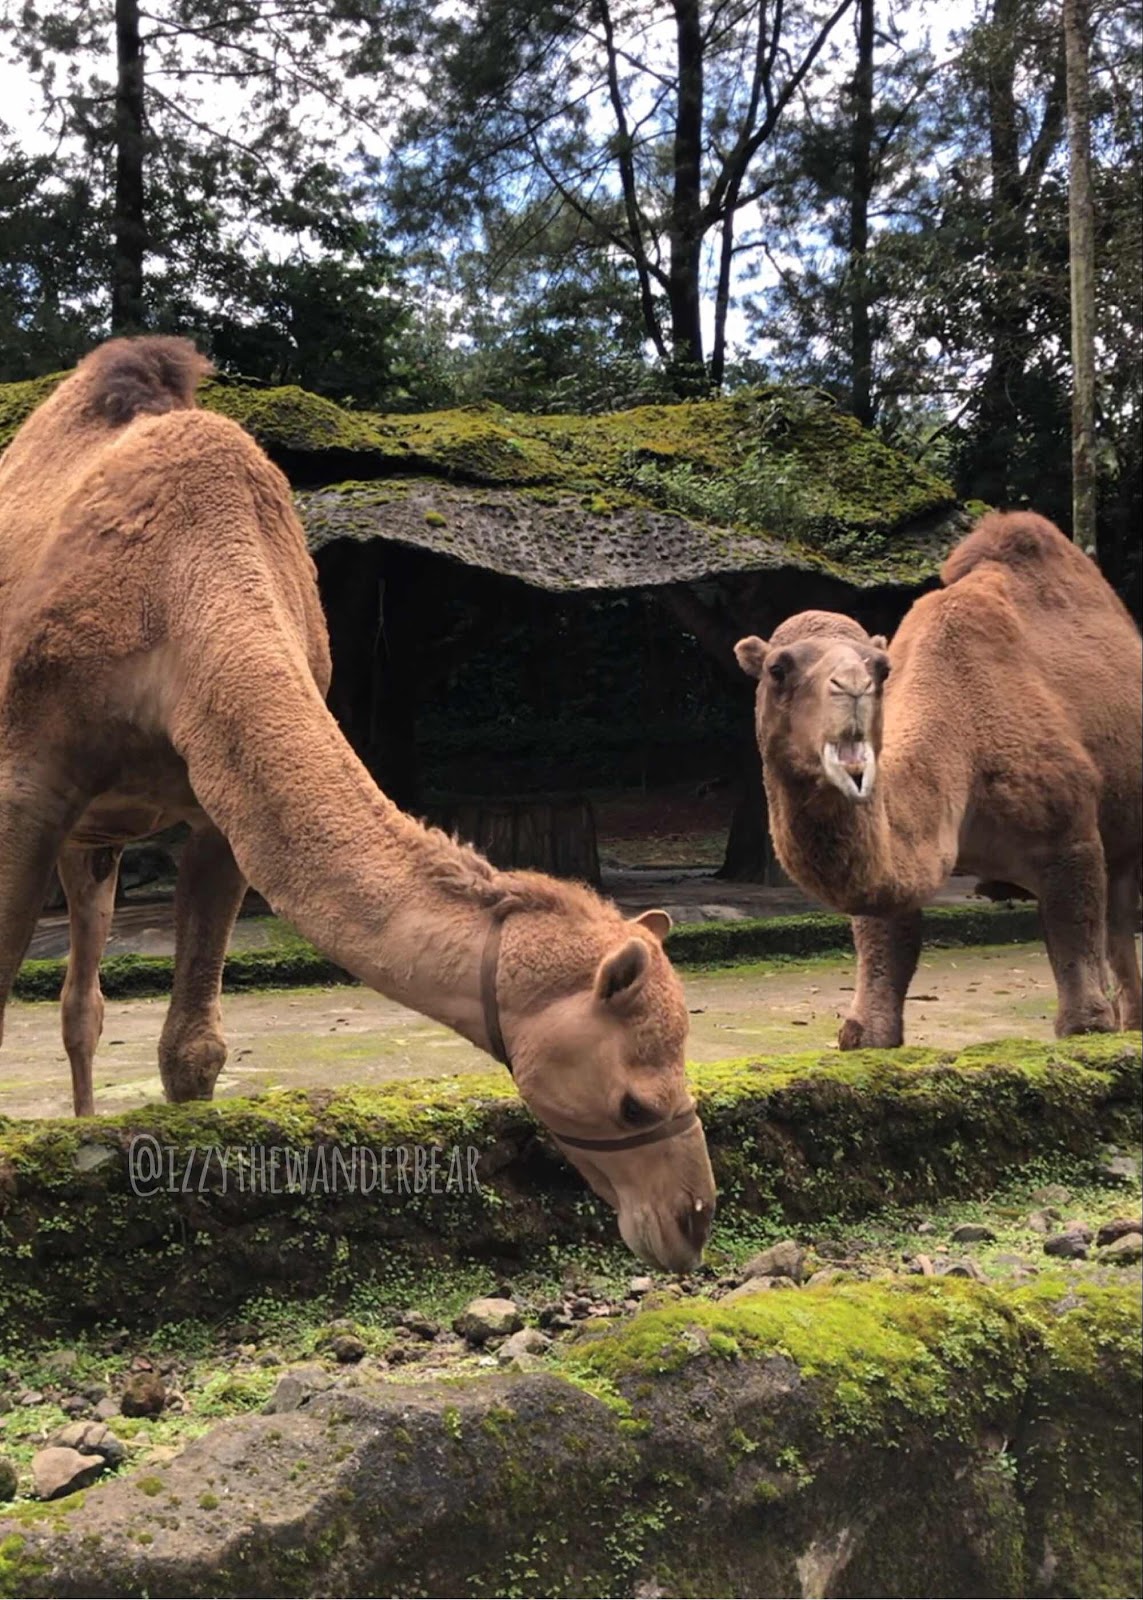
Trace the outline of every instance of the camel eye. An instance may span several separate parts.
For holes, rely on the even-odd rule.
[[[620,1117],[624,1124],[634,1127],[645,1127],[659,1120],[657,1112],[630,1094],[625,1094],[620,1105]]]
[[[782,651],[767,662],[767,671],[772,683],[777,687],[784,686],[793,668],[793,660],[791,654],[787,651]]]

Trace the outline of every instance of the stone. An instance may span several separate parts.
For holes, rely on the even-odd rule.
[[[89,1403],[82,1395],[69,1395],[60,1400],[60,1407],[67,1415],[75,1417],[80,1416],[89,1409]]]
[[[833,1284],[844,1281],[845,1276],[844,1272],[836,1268],[822,1268],[813,1272],[806,1282],[805,1287],[809,1288]]]
[[[349,1364],[361,1361],[367,1353],[366,1343],[355,1334],[343,1333],[335,1335],[329,1343],[329,1347],[335,1359],[341,1364]]]
[[[1072,1219],[1064,1223],[1062,1232],[1076,1235],[1082,1239],[1084,1243],[1091,1243],[1093,1236],[1093,1230],[1080,1219]]]
[[[1119,1265],[1129,1265],[1143,1260],[1143,1235],[1133,1232],[1120,1236],[1101,1250],[1099,1260]]]
[[[935,1270],[931,1258],[924,1254],[919,1254],[907,1261],[905,1271],[926,1276],[934,1276]]]
[[[1001,1252],[994,1257],[994,1264],[998,1267],[1008,1270],[1014,1270],[1037,1272],[1037,1268],[1023,1256],[1012,1252]]]
[[[1060,1212],[1054,1208],[1045,1208],[1029,1213],[1026,1225],[1030,1230],[1045,1234],[1051,1233],[1053,1226],[1060,1221]]]
[[[1131,1156],[1117,1155],[1108,1159],[1103,1165],[1101,1171],[1105,1176],[1118,1180],[1128,1182],[1134,1182],[1138,1179],[1140,1170],[1138,1160]]]
[[[641,1297],[653,1291],[655,1287],[654,1279],[650,1276],[644,1275],[631,1278],[628,1285],[629,1295],[636,1297]]]
[[[915,1230],[918,1235],[930,1235],[937,1231],[934,1223],[926,1220],[918,1224]]]
[[[109,1421],[120,1414],[118,1402],[111,1398],[106,1396],[93,1406],[93,1414],[96,1419],[102,1421]]]
[[[506,1339],[497,1351],[497,1359],[500,1364],[507,1365],[521,1357],[540,1357],[552,1348],[553,1340],[537,1328],[524,1327]]]
[[[398,1325],[423,1340],[434,1340],[441,1331],[439,1324],[423,1313],[416,1310],[407,1310],[401,1314],[398,1320]]]
[[[1059,1206],[1068,1204],[1072,1198],[1071,1191],[1061,1184],[1050,1183],[1040,1187],[1033,1192],[1031,1197],[1034,1203],[1041,1206]]]
[[[1045,1254],[1057,1258],[1082,1260],[1087,1258],[1087,1243],[1079,1233],[1065,1232],[1047,1237],[1042,1248]]]
[[[66,1377],[74,1370],[78,1363],[78,1355],[74,1349],[63,1349],[52,1352],[44,1358],[41,1364],[44,1370],[54,1377]]]
[[[78,1392],[86,1398],[91,1404],[97,1404],[108,1396],[107,1385],[96,1380],[80,1385]]]
[[[1113,1243],[1125,1235],[1134,1234],[1143,1234],[1143,1221],[1138,1219],[1118,1218],[1104,1223],[1100,1227],[1096,1235],[1096,1244],[1102,1247]]]
[[[397,1336],[384,1352],[384,1359],[390,1365],[401,1365],[416,1361],[419,1357],[422,1346],[413,1343],[413,1339],[407,1336],[403,1337]]]
[[[278,1381],[273,1393],[262,1408],[265,1414],[281,1414],[297,1411],[316,1395],[332,1388],[334,1379],[324,1368],[316,1365],[304,1365],[289,1370]]]
[[[18,1475],[15,1465],[8,1458],[0,1456],[0,1503],[14,1499],[18,1489]]]
[[[284,1365],[285,1361],[283,1355],[277,1349],[268,1349],[259,1353],[257,1360],[260,1367],[267,1368]]]
[[[110,1466],[117,1466],[127,1459],[127,1447],[103,1422],[85,1421],[71,1424],[57,1431],[48,1441],[49,1446],[67,1448],[84,1455],[99,1455]]]
[[[968,1278],[978,1281],[985,1281],[985,1274],[978,1264],[972,1259],[942,1262],[935,1267],[935,1275]]]
[[[804,1274],[805,1252],[794,1240],[784,1240],[760,1252],[746,1264],[743,1274],[745,1279],[764,1277],[792,1279],[796,1283],[800,1283]]]
[[[16,1404],[20,1406],[34,1406],[42,1404],[45,1398],[44,1394],[37,1390],[27,1389],[19,1393],[16,1397]]]
[[[993,1242],[996,1238],[995,1231],[983,1224],[969,1222],[959,1225],[953,1229],[950,1235],[951,1242],[959,1244]]]
[[[592,1301],[586,1296],[579,1295],[573,1298],[570,1303],[569,1310],[572,1317],[578,1320],[584,1320],[590,1316],[592,1311]]]
[[[39,1451],[33,1456],[31,1468],[36,1495],[43,1501],[56,1499],[86,1487],[102,1474],[106,1466],[104,1459],[97,1455],[86,1455],[69,1448],[50,1446]]]
[[[784,1277],[761,1276],[750,1278],[727,1293],[721,1298],[726,1302],[731,1302],[763,1292],[775,1290],[793,1290],[796,1286],[790,1278]]]
[[[471,1344],[482,1345],[490,1338],[510,1335],[523,1327],[523,1319],[516,1303],[506,1299],[491,1297],[474,1299],[453,1321],[454,1331]],[[584,1301],[585,1311],[589,1303]]]
[[[157,1416],[162,1412],[166,1403],[166,1387],[161,1378],[152,1371],[141,1370],[134,1373],[129,1379],[120,1398],[120,1409],[123,1415],[129,1417],[140,1417]]]

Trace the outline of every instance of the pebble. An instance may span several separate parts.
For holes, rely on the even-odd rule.
[[[552,1348],[553,1340],[537,1328],[525,1327],[508,1337],[497,1351],[497,1361],[503,1365],[508,1365],[522,1357],[540,1357]]]
[[[1140,1170],[1138,1160],[1132,1156],[1118,1155],[1109,1159],[1101,1169],[1105,1176],[1124,1181],[1133,1182],[1138,1179]]]
[[[958,1261],[939,1262],[935,1270],[937,1275],[943,1276],[968,1278],[981,1282],[985,1281],[985,1274],[978,1264],[971,1258]]]
[[[52,1352],[46,1356],[42,1363],[43,1369],[55,1377],[64,1377],[73,1372],[78,1363],[78,1355],[74,1349],[63,1349]]]
[[[454,1320],[453,1327],[455,1332],[472,1344],[481,1346],[487,1339],[512,1334],[524,1325],[519,1308],[514,1301],[501,1298],[490,1297],[473,1300]],[[584,1315],[591,1303],[583,1300]]]
[[[425,1314],[415,1310],[407,1310],[401,1314],[397,1321],[400,1326],[423,1340],[434,1340],[441,1331],[439,1324]]]
[[[103,1422],[87,1421],[71,1424],[56,1432],[48,1441],[49,1445],[73,1450],[83,1455],[98,1455],[110,1466],[119,1466],[127,1458],[127,1447]]]
[[[804,1275],[806,1253],[794,1240],[784,1240],[758,1253],[744,1266],[743,1275],[746,1280],[763,1277],[792,1279],[795,1283],[800,1283]]]
[[[1072,1219],[1064,1223],[1062,1231],[1069,1234],[1074,1234],[1082,1238],[1084,1243],[1091,1243],[1093,1236],[1093,1230],[1080,1219]]]
[[[160,1415],[166,1403],[166,1388],[161,1378],[151,1370],[140,1368],[128,1381],[120,1398],[120,1409],[123,1415],[129,1417],[145,1417]]]
[[[70,1448],[50,1446],[39,1451],[33,1456],[31,1468],[36,1495],[43,1501],[55,1499],[86,1487],[104,1472],[106,1464],[100,1455],[87,1455]]]
[[[644,1275],[631,1278],[628,1285],[629,1294],[634,1297],[640,1297],[654,1291],[655,1283],[653,1277]]]
[[[15,1498],[18,1487],[18,1475],[15,1465],[8,1458],[0,1456],[0,1503],[10,1500]]]
[[[1026,1225],[1030,1230],[1045,1234],[1051,1233],[1053,1225],[1060,1220],[1060,1212],[1054,1208],[1045,1208],[1031,1212],[1028,1216]]]
[[[1066,1205],[1072,1198],[1071,1191],[1061,1184],[1049,1183],[1033,1191],[1031,1197],[1034,1202],[1042,1206],[1055,1206]]]
[[[951,1231],[950,1238],[952,1242],[961,1244],[972,1243],[995,1242],[996,1235],[992,1229],[985,1225],[971,1222],[959,1225]]]
[[[924,1254],[919,1254],[906,1261],[905,1271],[930,1277],[934,1275],[934,1267],[931,1258]]]
[[[1105,1246],[1113,1243],[1123,1236],[1133,1234],[1143,1234],[1143,1222],[1138,1219],[1118,1218],[1104,1223],[1100,1227],[1096,1236],[1096,1243],[1100,1246]]]
[[[105,1397],[96,1403],[93,1409],[93,1414],[96,1419],[102,1421],[109,1421],[120,1414],[118,1402],[109,1397]]]
[[[315,1395],[333,1387],[333,1378],[323,1367],[316,1365],[305,1365],[288,1370],[279,1380],[273,1393],[262,1408],[264,1414],[281,1414],[297,1411]]]
[[[355,1334],[343,1333],[335,1335],[329,1343],[329,1347],[335,1359],[341,1364],[350,1364],[360,1362],[368,1352],[365,1342]]]
[[[1129,1265],[1143,1260],[1143,1235],[1134,1232],[1122,1235],[1102,1249],[1099,1256],[1099,1260],[1119,1265]]]
[[[20,1392],[16,1397],[16,1404],[22,1406],[34,1406],[43,1404],[45,1397],[42,1392],[30,1389]]]
[[[1079,1233],[1065,1232],[1047,1237],[1042,1248],[1045,1254],[1056,1258],[1082,1260],[1087,1258],[1087,1243]]]

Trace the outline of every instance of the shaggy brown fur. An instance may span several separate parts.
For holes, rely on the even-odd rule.
[[[1043,517],[1020,513],[988,515],[950,555],[941,574],[945,587],[918,600],[887,650],[848,617],[808,612],[784,622],[768,643],[753,637],[735,647],[741,666],[758,679],[757,724],[775,847],[785,868],[808,892],[853,915],[859,975],[853,1008],[840,1033],[843,1047],[900,1044],[904,1000],[920,950],[920,911],[958,864],[961,870],[1022,888],[1038,900],[1059,994],[1058,1033],[1112,1029],[1118,1019],[1106,993],[1105,958],[1119,987],[1118,1022],[1139,1028],[1143,1009],[1135,947],[1143,834],[1142,663],[1139,631],[1093,563]]]
[[[630,1132],[633,1100],[642,1121],[675,1116],[690,1103],[684,1076],[685,998],[660,942],[670,922],[658,912],[632,922],[587,889],[526,873],[498,873],[482,857],[405,816],[378,790],[323,704],[331,667],[314,571],[285,479],[235,423],[193,407],[193,390],[207,364],[182,340],[115,341],[94,352],[22,427],[0,464],[0,1010],[26,947],[56,858],[71,910],[72,948],[63,1008],[77,1113],[92,1111],[91,1062],[103,1017],[97,970],[112,908],[118,853],[125,842],[184,818],[195,829],[182,860],[176,900],[177,946],[172,1004],[160,1041],[160,1067],[168,1098],[210,1097],[225,1056],[218,1006],[222,960],[247,880],[312,941],[362,980],[485,1046],[479,958],[493,917],[505,917],[497,994],[520,1091],[556,1134],[601,1139]],[[621,1231],[632,1247],[665,1266],[685,1268],[699,1259],[713,1209],[714,1185],[700,1126],[668,1141],[576,1163],[619,1211]]]

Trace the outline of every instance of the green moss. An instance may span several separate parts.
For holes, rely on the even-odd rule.
[[[212,1511],[218,1508],[220,1501],[218,1496],[210,1492],[206,1492],[201,1495],[198,1502],[199,1508],[205,1511]]]
[[[444,515],[439,512],[431,510],[425,513],[424,521],[427,526],[439,528],[447,526],[448,520]]]
[[[152,1498],[156,1497],[163,1491],[164,1485],[161,1479],[153,1475],[146,1475],[135,1480],[135,1485],[142,1494]]]
[[[671,932],[667,944],[673,962],[679,967],[739,964],[749,961],[853,951],[850,919],[828,913],[806,913],[788,916],[723,923],[684,924]],[[224,965],[223,988],[227,993],[267,989],[352,984],[355,980],[297,935],[283,936],[283,924],[273,924],[274,948],[230,953]],[[1034,906],[936,906],[925,911],[924,936],[929,944],[945,947],[1021,942],[1039,936],[1039,919]],[[101,987],[107,998],[135,998],[169,993],[173,975],[173,958],[123,955],[108,957],[101,965]],[[57,1000],[66,970],[66,960],[25,961],[14,983],[12,997],[23,1000]]]

